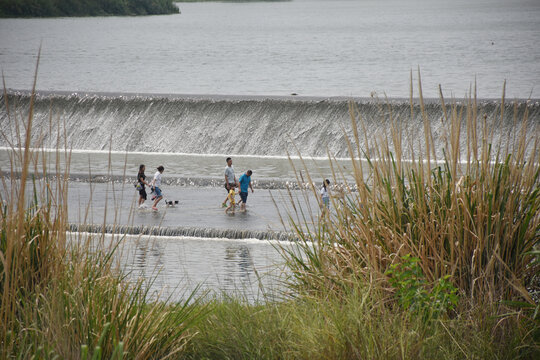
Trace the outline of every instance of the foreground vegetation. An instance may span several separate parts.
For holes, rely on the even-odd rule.
[[[41,359],[62,358],[66,359],[163,358],[180,352],[185,346],[190,337],[186,330],[204,315],[207,307],[188,297],[184,303],[168,304],[162,299],[151,300],[146,285],[141,281],[131,282],[118,270],[113,255],[119,240],[108,246],[100,235],[90,238],[68,239],[67,234],[67,211],[68,173],[60,173],[58,168],[49,169],[47,164],[58,163],[60,155],[69,164],[69,151],[58,149],[51,160],[46,153],[41,154],[39,161],[31,155],[30,147],[41,144],[30,144],[30,133],[33,127],[33,95],[29,113],[23,121],[24,131],[19,132],[17,117],[18,113],[6,103],[7,110],[19,137],[11,159],[11,170],[21,169],[20,178],[2,176],[0,225],[0,358]],[[35,180],[30,173],[56,174],[57,180]],[[60,134],[59,129],[51,126],[41,130]]]
[[[174,4],[172,0],[0,0],[0,17],[55,17],[78,16],[98,16],[121,15],[154,15],[179,13],[179,9]]]
[[[388,303],[389,298],[376,289],[359,283],[351,286],[347,294],[342,294],[338,297],[334,292],[328,291],[325,298],[302,296],[295,300],[256,306],[248,306],[235,300],[214,302],[209,316],[195,326],[197,333],[183,353],[183,358],[194,359],[431,359],[437,358],[444,359],[535,359],[539,353],[536,341],[531,333],[531,325],[515,314],[494,316],[498,311],[496,307],[478,308],[447,317],[427,322],[411,313],[398,308],[392,308]]]
[[[294,211],[288,215],[300,238],[297,248],[282,250],[291,274],[286,284],[291,291],[283,302],[248,307],[234,300],[215,303],[207,319],[196,326],[198,333],[186,350],[187,358],[386,359],[537,359],[540,355],[540,242],[540,177],[538,124],[531,125],[528,118],[516,119],[510,143],[494,141],[493,128],[478,111],[473,96],[459,106],[454,102],[443,115],[446,141],[444,158],[436,159],[430,121],[423,113],[425,134],[421,158],[404,157],[404,152],[414,144],[403,144],[402,119],[393,118],[390,105],[384,111],[390,130],[379,138],[360,138],[365,126],[356,108],[351,104],[351,118],[356,137],[349,139],[351,159],[367,158],[367,167],[359,160],[350,160],[355,174],[353,183],[348,182],[337,162],[332,161],[334,182],[344,186],[334,190],[331,213],[309,212],[291,195]],[[313,183],[306,167],[299,182]],[[305,197],[319,199],[317,187]]]
[[[424,158],[405,158],[399,119],[386,112],[392,130],[377,139],[361,139],[362,117],[351,104],[351,121],[357,133],[349,142],[355,183],[347,182],[341,169],[332,161],[334,183],[344,184],[332,199],[333,212],[322,215],[296,206],[289,218],[301,239],[293,249],[281,249],[290,274],[281,301],[250,305],[236,299],[203,300],[194,296],[179,304],[168,304],[162,299],[151,299],[143,282],[129,282],[113,263],[116,242],[109,248],[98,234],[92,241],[67,239],[67,176],[58,173],[57,182],[33,181],[31,189],[26,186],[32,172],[55,172],[46,166],[55,159],[38,164],[30,154],[29,133],[32,129],[32,110],[25,119],[19,148],[12,160],[12,169],[22,169],[21,179],[3,178],[0,218],[0,358],[86,358],[305,359],[383,358],[387,359],[538,358],[540,354],[539,281],[540,189],[537,129],[528,127],[526,118],[516,122],[516,142],[504,147],[495,142],[472,97],[462,107],[455,104],[443,116],[448,138],[444,159],[435,159],[429,119],[425,118]],[[368,158],[368,167],[363,166],[358,157]],[[56,155],[69,157],[69,153],[59,149]],[[48,129],[62,135],[61,129]]]

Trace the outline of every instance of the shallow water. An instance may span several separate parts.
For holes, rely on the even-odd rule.
[[[152,202],[149,195],[145,209],[138,209],[136,205],[139,196],[131,184],[123,185],[106,183],[94,184],[74,182],[70,183],[68,199],[69,209],[69,218],[71,223],[101,224],[105,223],[120,225],[171,228],[186,228],[215,229],[213,233],[209,232],[209,236],[227,238],[227,229],[232,234],[234,230],[263,231],[285,231],[280,219],[280,211],[288,228],[287,212],[290,208],[288,193],[284,190],[267,190],[255,188],[254,192],[249,192],[246,208],[246,212],[225,213],[221,205],[227,195],[225,188],[198,188],[194,187],[162,186],[164,199],[159,203],[157,212],[150,209]],[[301,192],[295,191],[292,196],[305,204]],[[180,204],[171,207],[166,205],[165,201],[176,201]],[[312,194],[312,206],[316,206],[316,200]],[[239,195],[235,198],[239,202]]]
[[[224,180],[223,174],[226,166],[225,158],[229,155],[211,154],[190,154],[146,152],[134,152],[75,150],[68,157],[61,153],[57,161],[56,150],[51,150],[45,154],[50,169],[57,168],[62,172],[66,170],[69,163],[70,177],[74,180],[100,182],[106,179],[135,179],[139,164],[146,164],[146,175],[151,179],[159,163],[165,166],[163,181],[168,184],[182,186],[217,186],[221,187]],[[332,172],[328,158],[317,158],[307,157],[302,160],[297,158],[290,160],[285,156],[265,156],[233,155],[233,166],[238,177],[250,168],[253,172],[252,180],[256,186],[260,183],[266,188],[284,188],[284,182],[288,182],[292,185],[296,180],[296,174],[307,169],[315,177],[330,177]],[[10,148],[0,147],[0,169],[5,170],[10,169],[13,152]],[[351,172],[351,161],[343,159],[337,162],[344,168],[347,175]],[[35,152],[38,163],[42,163],[41,150]],[[14,170],[21,171],[15,165]]]
[[[263,241],[256,239],[231,240],[211,238],[136,236],[117,236],[105,235],[105,243],[121,242],[116,254],[116,259],[132,281],[144,279],[149,289],[149,297],[153,299],[158,298],[174,302],[187,299],[192,292],[197,291],[196,296],[234,296],[252,303],[279,298],[288,289],[281,283],[287,273],[283,266],[284,261],[278,248],[288,248],[293,245],[287,242]],[[72,240],[81,241],[87,234],[80,234],[71,233]]]

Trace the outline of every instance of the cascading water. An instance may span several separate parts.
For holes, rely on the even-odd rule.
[[[373,139],[386,133],[392,125],[392,120],[401,127],[404,135],[403,144],[411,144],[417,158],[424,139],[423,119],[418,101],[411,107],[408,100],[394,100],[330,98],[194,97],[81,94],[53,94],[39,94],[35,100],[34,121],[42,130],[33,132],[33,144],[50,148],[57,147],[57,128],[65,126],[69,148],[85,150],[111,150],[133,152],[158,152],[204,154],[227,154],[267,156],[296,154],[295,146],[303,156],[326,156],[328,149],[335,157],[348,157],[348,150],[344,135],[353,136],[349,107],[351,101],[356,104],[358,113],[366,124],[366,134],[360,131],[360,139]],[[477,118],[482,125],[484,118],[493,134],[493,142],[505,144],[510,134],[518,134],[522,126],[527,126],[527,132],[537,131],[540,120],[540,105],[538,101],[506,101],[501,118],[501,101],[481,100],[478,104]],[[426,100],[425,113],[431,124],[435,147],[441,157],[448,135],[443,128],[444,110],[438,100]],[[19,121],[29,112],[30,96],[26,93],[10,93],[8,97],[11,113],[19,114]],[[8,146],[8,142],[17,143],[11,124],[3,98],[0,110],[0,123],[7,138],[0,137],[0,146]],[[529,121],[523,121],[525,112]]]
[[[244,239],[279,240],[282,241],[293,241],[297,239],[294,233],[290,232],[280,231],[251,230],[231,229],[204,228],[198,227],[177,227],[173,228],[158,226],[99,225],[95,224],[70,224],[70,231],[77,232],[102,233],[115,234],[143,235],[164,236],[181,236],[211,238]]]
[[[83,221],[71,219],[73,231],[112,232],[177,236],[277,239],[291,239],[289,232],[276,231],[279,217],[275,214],[273,200],[268,194],[268,190],[291,189],[298,185],[286,157],[288,153],[294,155],[299,151],[303,157],[327,157],[327,151],[339,158],[349,157],[346,136],[353,138],[350,105],[354,104],[354,115],[363,119],[363,125],[358,125],[361,151],[369,151],[365,141],[389,136],[389,130],[393,125],[402,128],[403,157],[421,158],[425,143],[424,128],[424,114],[430,122],[437,158],[442,159],[449,136],[444,116],[453,110],[451,106],[443,108],[438,100],[427,100],[423,114],[417,100],[412,107],[407,99],[379,100],[375,99],[202,96],[81,94],[41,93],[35,97],[33,145],[38,148],[70,148],[79,150],[71,157],[70,170],[71,188],[79,189],[70,202],[77,205],[91,200],[95,218],[99,219],[106,209],[105,200],[113,194],[123,202],[115,205],[127,215],[135,195],[132,189],[119,193],[111,184],[132,183],[139,163],[146,163],[150,177],[158,164],[166,164],[164,187],[167,200],[181,200],[180,208],[167,211],[164,218],[155,218],[148,214],[137,214],[134,222],[129,217],[106,219],[108,228],[104,230],[92,219],[88,228],[78,228]],[[501,101],[479,100],[476,109],[479,130],[485,123],[494,144],[516,146],[523,126],[529,134],[537,134],[540,121],[540,105],[538,101],[506,101],[502,112]],[[250,217],[229,221],[222,220],[220,204],[226,194],[222,191],[224,156],[216,154],[234,154],[239,175],[250,167],[255,170],[254,183],[259,192],[248,201],[253,207]],[[18,144],[17,129],[20,133],[30,108],[30,94],[10,92],[1,102],[0,121],[3,134],[0,138],[0,148]],[[331,169],[319,158],[309,169],[316,182],[331,175]],[[0,164],[8,164],[9,151],[0,152]],[[92,200],[87,194],[86,183],[91,183],[95,190]],[[461,120],[466,118],[466,109],[458,103]],[[465,136],[461,136],[461,149],[466,152]],[[466,122],[461,121],[462,133],[467,133]],[[528,143],[526,151],[534,151],[534,144]],[[109,148],[117,153],[107,155]],[[9,114],[5,99],[9,104]]]

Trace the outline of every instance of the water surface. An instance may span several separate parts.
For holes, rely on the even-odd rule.
[[[409,96],[409,71],[421,68],[424,93],[430,97],[438,97],[438,84],[442,84],[445,94],[461,97],[476,79],[479,98],[500,98],[503,81],[507,79],[508,97],[539,98],[540,72],[540,2],[532,0],[406,0],[331,0],[296,0],[289,2],[224,3],[180,3],[181,14],[165,16],[32,19],[0,19],[0,63],[8,88],[27,89],[31,88],[38,47],[43,46],[37,87],[44,90],[139,92],[188,94],[244,94],[369,96],[374,92],[395,97]]]
[[[477,81],[479,99],[501,98],[503,80],[507,80],[507,98],[540,98],[540,2],[535,0],[363,0],[297,0],[289,2],[225,3],[180,3],[181,14],[166,16],[33,19],[0,19],[0,64],[8,89],[31,89],[39,46],[42,49],[36,88],[62,94],[51,99],[44,97],[36,104],[34,146],[75,149],[70,166],[72,177],[68,202],[71,221],[174,228],[209,228],[222,239],[203,237],[125,237],[122,266],[136,278],[156,279],[151,290],[180,299],[175,289],[193,290],[198,283],[209,289],[231,293],[241,288],[251,302],[261,298],[261,288],[280,288],[274,277],[260,276],[267,271],[279,273],[280,257],[271,243],[250,239],[226,239],[232,230],[271,231],[283,229],[277,211],[284,201],[275,206],[268,189],[284,189],[297,178],[287,158],[287,153],[304,155],[316,183],[332,177],[326,150],[339,157],[348,157],[348,147],[344,135],[352,133],[346,98],[364,98],[358,109],[366,119],[366,133],[361,134],[360,152],[369,150],[363,139],[382,137],[391,126],[387,108],[374,100],[378,97],[409,98],[410,73],[413,69],[414,96],[418,96],[416,69],[421,68],[424,96],[437,99],[441,83],[445,97],[461,98]],[[137,195],[129,185],[109,181],[133,177],[139,164],[145,163],[150,177],[159,164],[166,167],[164,190],[170,200],[181,200],[181,206],[153,213],[133,209]],[[514,123],[512,103],[502,117],[497,103],[486,99],[479,107],[479,116],[485,115],[496,140],[513,141],[522,126],[532,135],[538,132],[539,101],[518,103],[519,121]],[[221,187],[225,157],[233,154],[238,175],[252,168],[257,187],[248,200],[248,213],[227,216],[219,206],[226,193]],[[409,119],[410,107],[407,100],[399,100],[394,109],[400,116],[404,139],[416,159],[422,156],[423,121],[417,108],[413,119]],[[26,118],[30,99],[16,96],[19,107],[11,118],[2,106],[2,147],[20,143],[14,134],[19,120]],[[438,155],[442,154],[448,135],[442,127],[443,109],[435,104],[427,108]],[[12,165],[10,151],[0,150],[0,171],[8,174]],[[49,169],[66,168],[66,161],[49,156]],[[350,163],[343,162],[345,177],[350,176]],[[529,122],[521,122],[523,112],[531,115]],[[333,96],[345,97],[338,101],[326,99]],[[195,98],[180,94],[206,94]],[[140,98],[125,93],[146,94]],[[59,141],[57,133],[67,135]],[[79,92],[94,92],[90,97]]]
[[[282,282],[288,273],[284,266],[284,260],[280,251],[295,245],[287,242],[263,241],[256,239],[230,240],[219,238],[144,236],[104,235],[104,245],[120,243],[115,253],[115,259],[131,281],[144,280],[149,290],[149,298],[158,298],[174,302],[185,300],[195,291],[197,296],[234,296],[245,300],[250,303],[267,301],[281,297],[287,289]],[[71,233],[72,241],[83,242],[87,234]]]

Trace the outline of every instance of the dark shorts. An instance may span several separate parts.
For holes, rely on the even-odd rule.
[[[147,194],[145,189],[143,186],[143,189],[139,191],[139,193],[140,197],[144,199],[145,200],[147,200]]]
[[[241,198],[241,199],[244,204],[247,202],[248,192],[241,192],[239,193]]]
[[[229,192],[230,188],[235,188],[236,186],[236,184],[234,183],[230,183],[229,185],[230,187],[228,188],[226,183],[225,182],[224,188],[226,189],[227,193]]]

